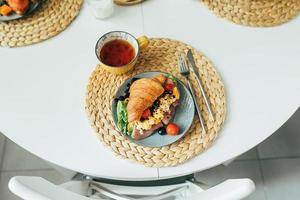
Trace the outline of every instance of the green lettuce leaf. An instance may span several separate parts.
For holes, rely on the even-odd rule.
[[[128,115],[127,114],[127,102],[126,100],[124,101],[118,101],[117,106],[117,110],[118,126],[119,130],[123,132],[125,134],[127,134]]]
[[[172,80],[175,85],[177,86],[177,79],[173,76],[169,74],[167,74],[166,77]]]

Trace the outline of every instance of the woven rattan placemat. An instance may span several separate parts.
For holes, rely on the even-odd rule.
[[[191,47],[183,43],[174,40],[157,38],[150,40],[150,44],[141,54],[135,69],[131,72],[124,75],[114,75],[105,71],[98,65],[92,73],[87,87],[86,100],[86,110],[91,124],[101,141],[107,145],[117,155],[121,156],[122,158],[131,160],[150,167],[162,167],[175,166],[192,158],[200,153],[211,145],[215,139],[224,122],[226,111],[226,103],[224,86],[219,76],[210,61],[203,55]],[[216,118],[214,122],[209,121],[208,117],[208,113],[195,79],[191,76],[192,83],[197,94],[198,101],[201,105],[203,115],[208,131],[206,136],[202,138],[200,144],[197,143],[201,130],[197,117],[195,117],[193,124],[186,136],[177,142],[170,145],[159,148],[154,148],[139,146],[129,140],[117,131],[112,118],[111,107],[114,96],[119,86],[127,79],[136,74],[147,71],[160,71],[167,72],[172,74],[184,82],[186,81],[179,73],[177,66],[177,58],[180,53],[187,52],[188,48],[192,48],[196,63],[200,71],[202,80]]]
[[[40,42],[52,37],[56,35],[61,32],[68,27],[68,26],[78,14],[80,10],[83,0],[44,0],[44,1],[39,9],[27,18],[6,22],[0,22],[0,46],[11,47],[15,47],[28,45]]]
[[[235,23],[247,26],[261,27],[265,27],[278,25],[288,21],[298,14],[300,11],[300,0],[200,0],[210,9],[217,15],[221,17],[225,18]]]

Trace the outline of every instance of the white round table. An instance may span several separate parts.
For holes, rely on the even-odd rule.
[[[296,110],[300,104],[300,38],[299,17],[283,25],[271,28],[253,28],[240,26],[214,16],[208,9],[195,0],[150,0],[140,5],[128,7],[116,7],[115,16],[104,21],[96,20],[92,15],[88,7],[84,5],[80,14],[68,29],[57,36],[44,42],[21,48],[0,48],[0,130],[9,138],[27,150],[46,160],[61,166],[86,174],[104,178],[131,180],[150,180],[184,175],[210,168],[233,158],[245,152],[258,144],[268,137],[282,125]],[[94,52],[94,47],[97,40],[101,35],[112,30],[123,30],[138,36],[145,34],[150,37],[166,37],[180,40],[193,46],[209,57],[222,77],[226,88],[228,109],[225,125],[213,146],[206,151],[190,161],[176,167],[164,168],[148,168],[118,158],[97,139],[87,119],[84,107],[85,103],[85,91],[89,76],[98,62]]]

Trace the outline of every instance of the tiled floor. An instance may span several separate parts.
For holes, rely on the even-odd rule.
[[[292,200],[296,200],[300,199],[300,115],[300,108],[297,113],[282,127],[271,137],[258,146],[238,158],[227,166],[222,165],[206,171],[197,173],[196,178],[209,185],[214,185],[228,178],[251,178],[256,184],[256,191],[246,199],[253,200],[280,200],[285,199]],[[18,175],[32,175],[41,176],[55,183],[63,183],[62,175],[44,161],[29,153],[7,139],[0,133],[0,200],[16,200],[20,199],[9,192],[7,185],[10,177]]]

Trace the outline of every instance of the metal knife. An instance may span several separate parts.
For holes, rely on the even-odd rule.
[[[201,91],[202,95],[204,99],[204,101],[208,110],[210,118],[211,119],[214,121],[215,120],[214,115],[212,111],[211,107],[206,94],[200,77],[198,69],[196,66],[193,55],[191,49],[189,49],[187,53],[187,57],[189,61],[190,65],[191,64],[193,72],[194,72],[196,79]]]

